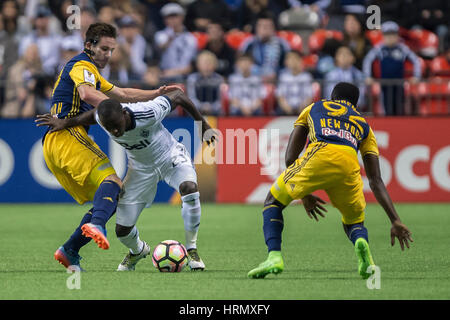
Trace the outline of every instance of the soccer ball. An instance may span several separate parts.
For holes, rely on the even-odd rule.
[[[186,248],[180,242],[173,240],[166,240],[159,243],[155,248],[153,252],[152,258],[153,264],[160,272],[181,272],[186,265],[188,260]]]

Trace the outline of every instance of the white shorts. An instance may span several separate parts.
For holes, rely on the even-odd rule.
[[[123,192],[119,199],[116,215],[116,223],[123,226],[134,226],[140,214],[145,207],[150,207],[154,200],[156,194],[158,182],[163,180],[178,192],[180,184],[187,181],[197,183],[197,176],[190,157],[183,144],[179,143],[171,150],[168,157],[160,162],[159,166],[151,169],[145,169],[129,168],[123,184]]]

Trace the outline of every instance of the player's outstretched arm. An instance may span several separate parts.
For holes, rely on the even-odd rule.
[[[105,94],[110,98],[115,99],[122,103],[126,103],[141,102],[145,101],[152,100],[161,95],[167,94],[175,90],[181,90],[180,86],[174,85],[165,85],[155,90],[144,90],[132,88],[125,88],[115,87]]]
[[[177,106],[181,106],[195,121],[200,121],[202,124],[202,136],[209,146],[210,143],[214,144],[217,139],[214,131],[206,120],[196,107],[189,97],[180,89],[177,89],[165,94],[171,101],[172,109],[173,111]]]
[[[86,126],[96,124],[95,115],[95,109],[90,110],[90,111],[82,113],[76,117],[65,119],[60,119],[50,114],[37,115],[35,122],[37,127],[48,126],[50,130],[49,131],[50,133],[56,131],[62,130],[67,128],[81,125]]]
[[[379,159],[377,155],[371,154],[365,154],[363,157],[364,166],[371,190],[372,190],[377,200],[383,208],[392,223],[391,232],[391,245],[393,246],[396,238],[398,239],[402,250],[406,247],[409,248],[409,241],[413,242],[410,231],[401,221],[395,209],[392,201],[382,180],[380,172]]]
[[[309,130],[306,126],[296,126],[292,132],[290,136],[285,156],[285,162],[287,168],[298,158],[306,143]]]

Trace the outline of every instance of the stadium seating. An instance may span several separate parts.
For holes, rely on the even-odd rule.
[[[229,107],[230,101],[228,91],[229,93],[229,85],[225,83],[222,83],[220,87],[221,101],[223,113],[225,116],[229,115]]]
[[[303,57],[303,63],[305,70],[314,70],[316,67],[318,60],[318,55],[316,54],[311,54]]]
[[[367,91],[369,96],[369,103],[371,104],[372,110],[371,110],[374,116],[383,116],[384,114],[384,109],[381,102],[381,87],[379,83],[375,82],[375,83],[371,85]]]
[[[375,46],[379,44],[383,41],[383,36],[381,31],[379,30],[367,30],[365,33],[366,38],[371,42],[372,46]]]
[[[230,31],[225,34],[225,40],[229,46],[236,50],[239,48],[243,41],[252,36],[252,34],[248,32],[240,31]]]
[[[412,90],[416,92],[419,106],[419,115],[447,115],[450,111],[450,82],[446,81],[437,81],[440,79],[436,79],[431,82],[423,83],[419,83],[417,86],[417,90]]]
[[[430,71],[430,75],[434,77],[438,77],[443,78],[450,79],[450,64],[448,60],[447,60],[445,56],[439,56],[437,57],[436,57],[432,60],[431,61],[429,65]]]
[[[414,68],[412,63],[408,60],[406,60],[404,66],[404,77],[408,78],[413,76]],[[421,69],[421,77],[424,77],[427,73],[427,65],[424,59],[420,57],[418,57],[420,63]]]
[[[266,83],[264,85],[266,91],[266,95],[264,99],[263,100],[263,114],[266,115],[273,115],[274,113],[276,101],[275,97],[275,93],[276,87],[274,84]]]
[[[343,36],[342,32],[336,30],[332,30],[318,29],[313,32],[310,36],[308,42],[308,46],[311,54],[312,53],[316,53],[322,49],[324,45],[326,39],[331,38],[333,38],[339,40],[343,40]]]
[[[198,50],[201,50],[205,48],[208,41],[208,36],[206,33],[202,32],[195,31],[197,32],[192,32],[192,34],[197,40],[197,46]]]
[[[302,52],[303,48],[303,43],[302,39],[300,35],[294,32],[290,31],[278,31],[277,34],[280,37],[286,40],[289,44],[292,50],[295,50],[299,52]]]
[[[429,58],[433,58],[438,54],[439,50],[439,40],[436,34],[430,31],[421,29],[417,29],[413,30],[409,30],[406,36],[405,43],[414,51],[422,56]]]
[[[322,99],[321,92],[321,86],[319,82],[314,82],[312,83],[313,97],[313,102],[320,101]]]

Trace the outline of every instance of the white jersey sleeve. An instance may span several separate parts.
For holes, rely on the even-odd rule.
[[[130,109],[133,113],[134,118],[137,126],[150,126],[160,122],[170,113],[172,108],[170,99],[166,96],[160,96],[154,99],[144,102],[121,104],[125,107]]]

